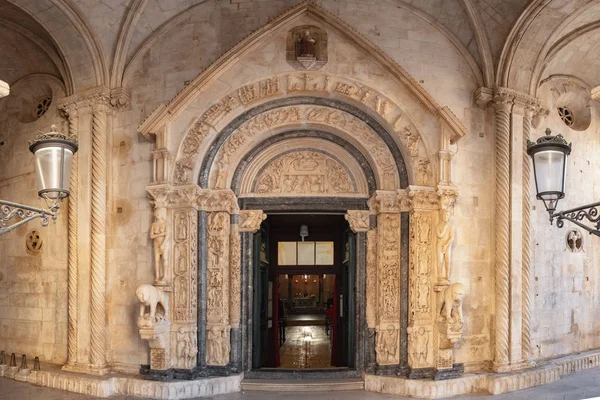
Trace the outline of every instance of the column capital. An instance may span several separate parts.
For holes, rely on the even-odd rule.
[[[110,89],[104,85],[100,85],[58,100],[57,105],[62,112],[68,115],[75,113],[90,113],[93,107],[104,107],[113,108],[121,110],[129,107],[131,95],[127,88],[121,87]]]
[[[196,185],[186,185],[172,186],[165,183],[160,185],[151,185],[146,188],[150,201],[155,207],[163,207],[174,208],[189,207],[201,211],[216,212],[223,211],[233,215],[239,212],[236,195],[230,189],[216,190],[206,189]]]
[[[431,211],[439,209],[439,197],[437,193],[434,188],[430,187],[426,187],[410,186],[407,192],[408,199],[410,200],[410,211]]]

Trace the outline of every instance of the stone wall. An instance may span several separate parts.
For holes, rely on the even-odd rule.
[[[590,235],[570,222],[565,221],[564,228],[560,229],[548,222],[548,215],[541,201],[534,200],[532,195],[532,279],[532,349],[536,358],[548,358],[600,347],[600,332],[599,328],[600,312],[597,305],[597,300],[600,295],[600,273],[597,267],[600,261],[598,238]],[[597,202],[600,191],[597,169],[600,164],[598,136],[599,135],[597,102],[591,101],[591,125],[584,132],[568,128],[559,117],[556,107],[563,104],[550,92],[542,91],[542,96],[550,110],[547,123],[554,133],[561,133],[568,142],[572,142],[572,150],[567,168],[566,198],[559,202],[557,209],[562,210]],[[567,242],[568,232],[576,228],[582,233],[583,251],[571,252]],[[534,139],[544,134],[542,129],[536,132]],[[575,117],[581,119],[586,117],[580,113],[576,113]],[[535,186],[532,180],[532,192]]]
[[[66,363],[67,351],[67,220],[68,202],[64,202],[57,222],[51,220],[48,227],[42,227],[38,219],[0,237],[0,348],[10,353],[25,354],[32,360],[36,355],[46,362],[61,364]],[[49,131],[51,123],[58,123],[58,131],[64,128],[57,109],[52,106],[41,118],[28,123],[21,123],[20,118],[25,112],[33,115],[34,107],[26,93],[18,101],[11,99],[0,100],[0,123],[2,130],[0,137],[0,199],[38,207],[45,207],[44,202],[37,197],[37,185],[33,169],[33,157],[28,148],[28,140],[32,140],[39,130]],[[27,247],[27,237],[34,230],[41,234],[42,248]],[[65,96],[62,90],[56,88],[56,96]]]

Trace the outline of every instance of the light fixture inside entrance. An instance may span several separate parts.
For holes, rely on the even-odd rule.
[[[302,225],[300,229],[300,235],[302,239],[303,242],[305,238],[306,237],[309,235],[308,230],[308,229],[307,225]]]

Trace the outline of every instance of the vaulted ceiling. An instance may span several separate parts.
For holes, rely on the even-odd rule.
[[[62,79],[69,94],[101,84],[118,88],[156,41],[190,17],[204,23],[205,32],[196,32],[197,35],[209,35],[218,42],[222,54],[243,38],[289,8],[299,4],[301,0],[253,0],[252,7],[241,10],[239,2],[227,0],[109,0],[0,0],[0,79],[12,84],[29,73],[47,73]],[[344,19],[344,13],[354,8],[368,10],[373,1],[391,9],[404,9],[444,34],[478,73],[481,86],[506,86],[535,95],[540,81],[552,75],[561,74],[573,75],[593,87],[600,85],[600,0],[368,0],[340,6],[345,0],[316,0],[318,4]],[[365,21],[362,31],[370,39],[378,43],[377,18],[387,18],[383,15]],[[244,23],[232,27],[230,14],[234,11],[245,13]],[[219,41],[225,29],[229,32],[227,41]],[[397,21],[400,28],[404,21]]]

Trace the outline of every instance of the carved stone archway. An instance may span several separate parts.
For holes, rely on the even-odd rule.
[[[237,373],[249,369],[243,354],[248,321],[243,304],[248,294],[242,291],[245,273],[240,264],[251,248],[244,239],[261,224],[264,210],[282,207],[282,196],[298,211],[333,203],[347,213],[347,219],[364,245],[363,258],[365,297],[363,342],[364,369],[370,373],[424,377],[442,371],[453,373],[452,347],[462,328],[460,305],[463,289],[447,281],[452,237],[451,215],[456,192],[451,180],[452,147],[467,131],[448,108],[440,106],[420,85],[392,60],[341,21],[308,2],[278,18],[240,44],[186,87],[170,104],[158,107],[139,128],[141,133],[156,140],[153,181],[147,190],[157,210],[156,228],[168,227],[154,239],[158,257],[166,253],[165,273],[159,267],[153,292],[156,298],[168,298],[167,312],[157,316],[141,308],[140,331],[152,346],[150,374],[188,378],[200,375]],[[384,83],[368,74],[348,74],[336,68],[331,58],[323,71],[296,72],[284,63],[270,63],[266,76],[262,69],[243,68],[244,62],[254,63],[249,50],[277,35],[283,37],[299,21],[327,31],[328,48],[350,44],[358,51],[367,53],[364,70],[377,69],[391,78]],[[285,58],[285,48],[277,48],[271,56]],[[314,174],[304,174],[311,163]],[[292,165],[306,163],[301,169]]]

